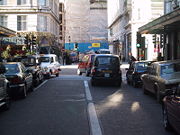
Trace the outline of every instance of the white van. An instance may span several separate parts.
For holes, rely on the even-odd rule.
[[[40,58],[40,62],[41,62],[40,66],[43,70],[43,72],[44,76],[50,78],[51,75],[56,75],[56,77],[58,77],[61,70],[60,67],[60,62],[59,64],[58,59],[56,55],[54,54],[43,54],[43,55],[41,54]]]

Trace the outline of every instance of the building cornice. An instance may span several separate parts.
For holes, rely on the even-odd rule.
[[[21,6],[17,7],[11,6],[0,6],[1,7],[0,10],[0,14],[39,14],[37,13],[50,14],[59,24],[59,20],[55,13],[50,9],[52,8],[47,7],[33,6],[29,7],[31,6]]]

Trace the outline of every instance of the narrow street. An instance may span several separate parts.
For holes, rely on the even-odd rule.
[[[76,75],[77,67],[76,65],[71,65],[67,66],[62,66],[62,70],[60,76],[56,78],[54,77],[44,82],[40,87],[35,89],[35,91],[29,94],[25,100],[16,100],[12,102],[12,108],[8,111],[2,111],[0,117],[0,127],[1,135],[14,135],[12,134],[21,135],[91,135],[92,130],[91,125],[93,121],[89,121],[89,117],[87,106],[88,101],[86,97],[85,90],[84,81],[89,81],[91,77],[80,76]],[[126,84],[125,77],[123,73],[123,83],[121,88],[116,87],[109,85],[103,86],[101,85],[92,87],[89,82],[89,88],[92,96],[92,100],[95,106],[102,135],[174,135],[174,133],[165,131],[162,125],[162,118],[161,105],[157,103],[153,96],[143,95],[141,88],[134,88]],[[124,73],[126,69],[122,69]]]

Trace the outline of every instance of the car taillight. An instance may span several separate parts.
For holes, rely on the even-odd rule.
[[[23,81],[20,77],[17,76],[13,78],[12,77],[11,82],[14,84],[16,84],[24,82]]]

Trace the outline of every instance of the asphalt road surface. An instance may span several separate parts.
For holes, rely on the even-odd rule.
[[[91,87],[90,82],[90,77],[80,76],[76,75],[77,65],[61,66],[62,71],[59,77],[53,77],[42,84],[32,92],[28,94],[27,98],[23,100],[13,100],[10,110],[0,112],[0,135],[173,135],[176,133],[165,131],[162,125],[162,116],[161,105],[157,103],[153,96],[143,95],[141,88],[134,88],[126,84],[125,77],[123,73],[123,83],[121,88],[105,84]],[[96,110],[92,110],[94,106]],[[127,64],[122,67],[125,68]],[[121,70],[125,73],[124,69]]]

